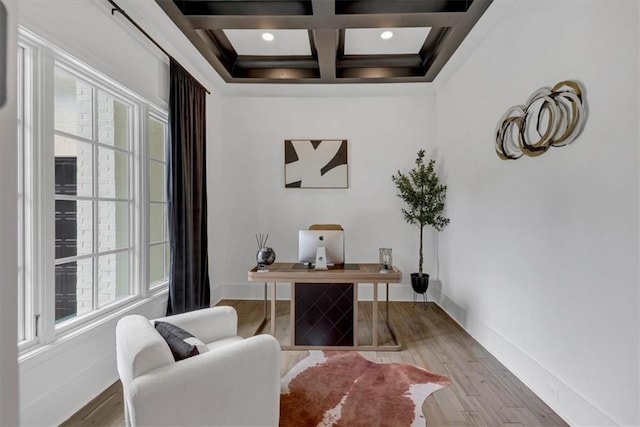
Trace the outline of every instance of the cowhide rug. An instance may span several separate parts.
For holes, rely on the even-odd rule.
[[[430,394],[449,385],[451,381],[445,376],[435,374],[416,366],[398,363],[378,363],[370,361],[353,351],[311,351],[309,355],[293,367],[281,380],[280,427],[333,426],[425,426],[426,421],[421,409],[424,401]]]

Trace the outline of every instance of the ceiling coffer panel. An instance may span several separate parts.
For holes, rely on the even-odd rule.
[[[433,80],[489,6],[493,0],[215,0],[155,0],[226,82],[233,83],[349,83],[429,82]],[[352,54],[345,54],[345,37],[349,29],[367,29],[371,31],[388,32],[385,37],[369,38],[365,49],[346,49]],[[401,34],[404,28],[425,28],[429,31],[412,31],[417,36],[425,39],[409,41],[414,46],[421,46],[417,52],[407,53],[407,49],[394,52],[393,33]],[[299,31],[290,32],[277,30],[306,30],[308,37],[301,55]],[[295,44],[287,38],[289,33],[298,35],[297,49],[287,50]],[[265,40],[255,35],[272,31],[271,40]],[[224,33],[231,34],[236,46]]]

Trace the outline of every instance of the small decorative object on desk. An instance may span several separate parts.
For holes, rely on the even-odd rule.
[[[393,271],[392,262],[392,248],[379,248],[379,253],[380,273],[389,273]]]
[[[257,272],[269,272],[267,266],[272,264],[275,260],[276,255],[274,250],[270,247],[267,247],[266,245],[269,235],[260,233],[261,234],[256,234],[256,238],[258,246],[258,251],[256,255],[257,267]]]

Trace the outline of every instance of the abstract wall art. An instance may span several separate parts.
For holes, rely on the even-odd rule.
[[[285,188],[348,188],[348,157],[347,140],[284,140]]]
[[[515,160],[523,156],[535,157],[544,153],[551,147],[561,147],[572,143],[581,133],[585,125],[587,113],[583,87],[579,82],[568,80],[560,82],[551,88],[544,87],[537,90],[530,96],[525,105],[519,105],[509,108],[499,121],[495,133],[495,149],[499,158],[505,160]]]

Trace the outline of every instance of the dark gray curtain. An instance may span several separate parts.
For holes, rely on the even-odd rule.
[[[167,315],[178,314],[210,306],[210,288],[208,272],[208,261],[206,171],[205,160],[206,132],[205,102],[206,90],[171,57],[170,69],[169,130],[170,136],[168,162],[168,214],[170,249],[169,299],[167,309]]]

